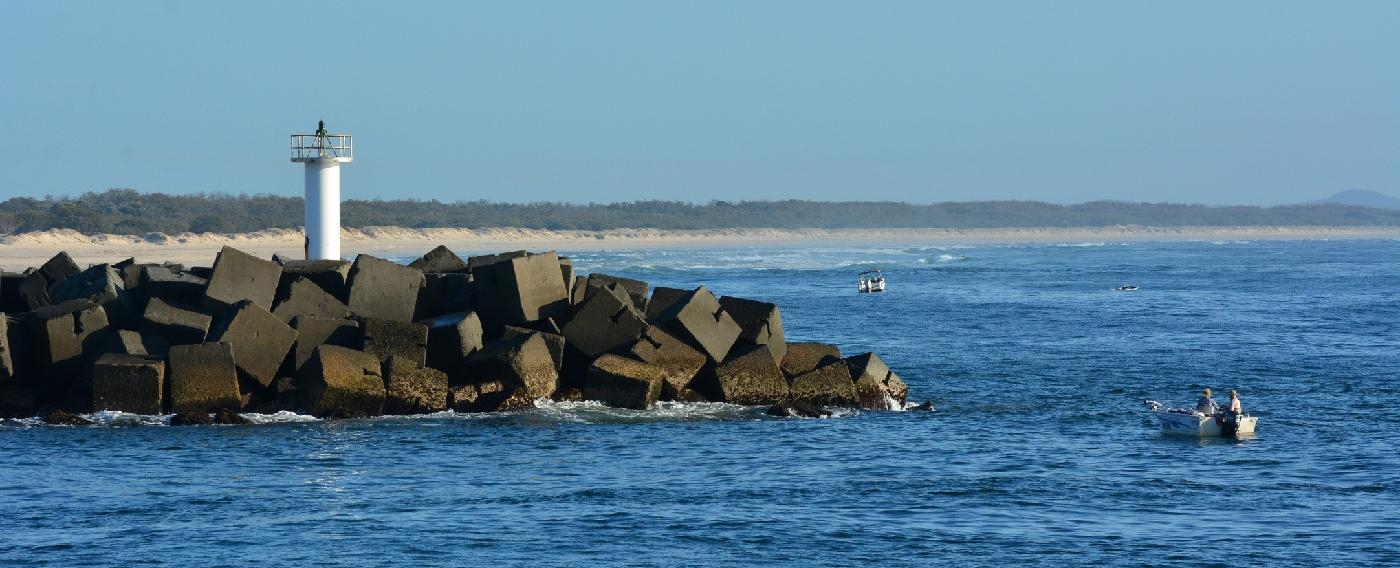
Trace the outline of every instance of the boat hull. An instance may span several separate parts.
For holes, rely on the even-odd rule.
[[[1152,412],[1158,419],[1163,432],[1167,434],[1200,437],[1220,437],[1224,435],[1221,421],[1217,421],[1216,417],[1198,413],[1186,413],[1162,411]],[[1234,433],[1234,437],[1253,435],[1259,418],[1252,416],[1241,416],[1236,418],[1237,426]]]

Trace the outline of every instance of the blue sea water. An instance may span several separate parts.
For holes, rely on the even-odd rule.
[[[875,350],[911,385],[911,399],[935,401],[937,412],[841,412],[829,419],[775,419],[757,409],[714,404],[668,404],[642,413],[564,402],[521,412],[321,422],[291,415],[257,416],[262,425],[167,428],[159,417],[99,414],[104,426],[73,428],[10,420],[0,426],[0,566],[14,566],[692,565],[1205,565],[1400,565],[1400,293],[1400,241],[1085,243],[951,247],[909,245],[572,253],[578,268],[779,303],[789,339],[834,342],[850,354]],[[1240,390],[1246,410],[1261,417],[1257,436],[1237,441],[1163,436],[1142,406],[1143,399],[1188,404],[1202,387]],[[883,294],[856,294],[855,273],[873,267],[883,268],[891,287]],[[1141,285],[1139,292],[1110,291],[1123,282]]]

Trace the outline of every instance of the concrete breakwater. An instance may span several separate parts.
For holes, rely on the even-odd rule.
[[[406,266],[365,254],[348,261],[267,260],[224,246],[210,267],[139,263],[133,259],[81,268],[64,252],[36,268],[0,277],[0,417],[25,417],[40,414],[55,422],[82,423],[73,413],[111,410],[151,415],[174,414],[173,423],[239,422],[238,413],[291,411],[333,417],[511,410],[530,406],[539,399],[599,401],[610,406],[644,409],[661,400],[708,401],[767,406],[777,414],[820,414],[824,405],[885,410],[905,405],[908,388],[873,352],[844,358],[837,345],[786,342],[778,306],[757,300],[715,295],[702,286],[692,290],[649,286],[646,282],[602,274],[576,275],[571,261],[555,254],[519,251],[462,259],[441,245]]]

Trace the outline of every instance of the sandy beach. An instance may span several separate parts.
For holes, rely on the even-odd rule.
[[[462,255],[523,249],[560,251],[762,246],[828,246],[846,244],[955,245],[1109,241],[1253,240],[1258,239],[1351,239],[1400,238],[1400,227],[1329,227],[1307,226],[1271,227],[1163,227],[1115,226],[1078,228],[951,229],[737,229],[688,231],[647,229],[619,229],[600,231],[561,231],[505,228],[485,229],[371,227],[342,230],[342,252],[348,259],[360,253],[397,257],[418,255],[442,243]],[[303,233],[298,229],[272,229],[250,233],[234,234],[202,233],[92,236],[65,229],[0,237],[0,268],[12,272],[39,265],[60,251],[66,251],[81,265],[117,261],[130,257],[149,262],[170,261],[194,265],[209,264],[222,246],[229,245],[266,259],[277,253],[294,258],[302,257]]]

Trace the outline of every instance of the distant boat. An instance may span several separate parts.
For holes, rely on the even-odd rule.
[[[878,292],[883,292],[886,287],[885,280],[881,271],[877,270],[867,271],[859,273],[858,278],[858,291],[861,293]]]
[[[1117,287],[1112,290],[1117,291],[1136,291],[1140,288],[1136,285],[1130,284],[1125,284]]]
[[[1143,402],[1158,420],[1163,433],[1169,434],[1202,437],[1220,437],[1235,438],[1254,434],[1259,417],[1243,414],[1237,416],[1222,412],[1212,415],[1185,408],[1165,408],[1158,401],[1148,400]]]

